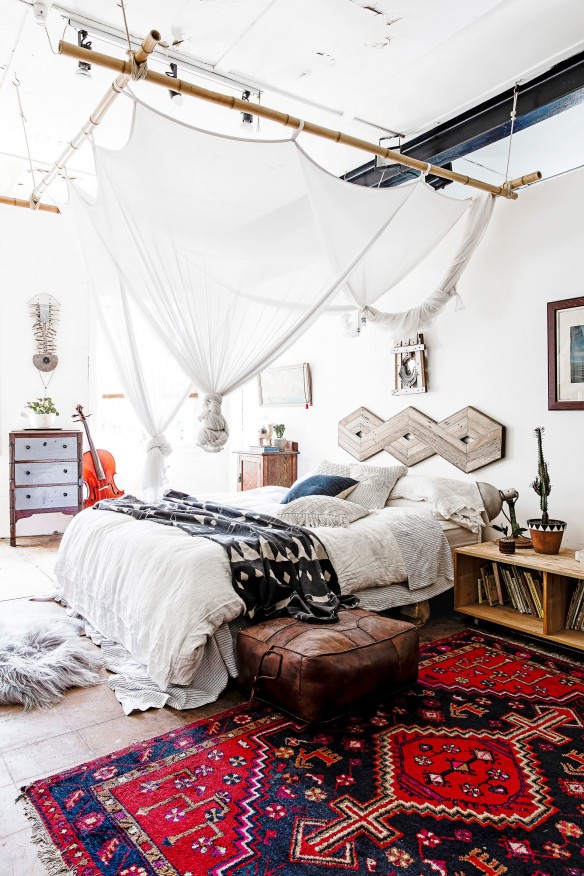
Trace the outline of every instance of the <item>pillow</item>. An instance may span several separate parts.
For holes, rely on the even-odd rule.
[[[341,498],[345,498],[357,485],[358,481],[349,477],[331,476],[318,474],[307,478],[293,486],[280,502],[283,504],[287,504],[298,498],[311,495],[320,495]]]
[[[351,501],[362,505],[369,510],[376,510],[384,508],[386,501],[399,478],[407,472],[407,468],[402,465],[387,467],[379,467],[357,464],[353,464],[350,468],[350,477],[358,479],[358,485],[351,492]]]
[[[319,495],[310,495],[293,500],[277,515],[281,520],[292,525],[311,527],[327,526],[332,527],[346,527],[351,523],[367,515],[368,511],[363,507],[352,502],[334,497]]]
[[[350,477],[350,464],[343,464],[331,462],[327,460],[322,460],[318,465],[315,471],[316,474],[331,475],[346,477]]]
[[[418,513],[426,513],[436,517],[434,506],[431,503],[427,502],[422,503],[408,499],[396,498],[391,494],[387,500],[386,499],[385,507],[390,508],[406,508],[414,510]]]
[[[400,478],[392,492],[392,498],[404,498],[416,501],[426,501],[433,504],[435,511],[434,516],[440,516],[474,532],[479,532],[484,524],[482,514],[485,510],[483,501],[476,482],[438,477],[408,475]]]

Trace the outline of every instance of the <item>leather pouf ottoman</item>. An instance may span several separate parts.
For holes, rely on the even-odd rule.
[[[291,618],[279,618],[245,628],[237,636],[237,650],[240,682],[251,694],[308,723],[327,721],[346,713],[368,700],[382,697],[415,682],[417,678],[419,642],[417,629],[411,624],[359,609],[340,611],[338,624],[304,623]]]

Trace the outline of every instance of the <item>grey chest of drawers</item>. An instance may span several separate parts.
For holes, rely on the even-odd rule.
[[[78,431],[29,430],[10,432],[10,545],[16,547],[16,525],[18,520],[37,514],[58,512],[71,515],[77,514],[83,506],[82,456],[83,452],[82,433]]]

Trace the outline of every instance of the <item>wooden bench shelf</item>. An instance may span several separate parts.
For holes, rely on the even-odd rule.
[[[456,611],[473,617],[498,624],[555,643],[584,651],[584,631],[565,629],[565,622],[570,600],[578,580],[584,578],[584,565],[576,561],[572,550],[564,549],[556,556],[538,554],[531,550],[521,550],[512,555],[501,554],[496,543],[489,542],[456,549],[454,556],[455,573],[454,602]],[[478,582],[481,567],[492,562],[540,571],[543,579],[543,619],[517,611],[509,606],[491,606],[486,602],[478,603]]]

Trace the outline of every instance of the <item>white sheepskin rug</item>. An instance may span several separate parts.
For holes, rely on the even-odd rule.
[[[101,663],[101,658],[86,647],[81,640],[79,623],[71,619],[47,619],[26,624],[12,625],[0,624],[0,704],[21,704],[26,711],[34,707],[47,708],[60,700],[64,691],[70,688],[94,685],[101,681],[97,671]]]

